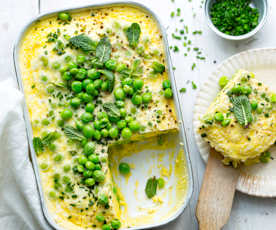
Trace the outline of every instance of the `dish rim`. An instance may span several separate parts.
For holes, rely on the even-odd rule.
[[[16,82],[19,89],[24,95],[23,104],[23,113],[26,126],[27,136],[30,151],[29,152],[30,158],[33,168],[36,180],[36,183],[39,194],[42,211],[45,219],[50,226],[58,230],[65,230],[57,224],[52,217],[53,215],[48,210],[44,196],[38,165],[37,159],[32,142],[33,135],[32,134],[32,129],[29,117],[21,75],[19,63],[19,51],[21,42],[27,30],[38,20],[52,16],[60,12],[68,11],[73,12],[79,12],[94,8],[94,9],[108,7],[118,6],[122,5],[137,8],[149,14],[156,22],[162,35],[162,42],[163,42],[166,59],[166,63],[169,77],[172,83],[172,88],[174,96],[174,103],[176,108],[179,127],[180,139],[184,142],[183,145],[186,163],[188,178],[188,187],[185,200],[180,208],[168,219],[156,224],[148,224],[141,226],[126,228],[130,230],[142,229],[146,229],[158,227],[168,224],[177,218],[186,208],[192,195],[194,187],[192,167],[190,156],[190,150],[187,137],[187,132],[181,109],[179,95],[176,86],[176,82],[172,68],[172,64],[170,55],[168,42],[165,28],[162,24],[158,16],[148,7],[138,2],[128,1],[107,1],[103,3],[89,4],[81,6],[64,8],[56,10],[50,10],[42,14],[36,16],[29,20],[27,24],[22,29],[18,35],[13,47],[13,62]]]

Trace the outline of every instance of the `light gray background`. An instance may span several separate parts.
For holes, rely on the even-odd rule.
[[[173,64],[176,68],[175,74],[178,88],[187,87],[187,92],[181,95],[182,110],[184,114],[184,118],[188,129],[188,139],[190,146],[192,163],[194,175],[194,192],[190,204],[182,215],[176,221],[160,229],[181,230],[179,229],[190,230],[198,229],[197,222],[195,216],[195,208],[200,187],[205,167],[197,149],[193,136],[192,125],[193,104],[198,90],[192,90],[191,85],[188,80],[195,82],[198,86],[207,79],[208,75],[212,72],[221,61],[234,54],[251,48],[270,47],[276,47],[276,14],[272,12],[276,9],[276,1],[270,0],[269,14],[267,22],[262,30],[252,39],[248,41],[235,43],[224,40],[218,37],[209,29],[205,23],[201,0],[177,0],[173,3],[169,0],[136,0],[145,4],[158,14],[162,22],[167,29],[170,45],[178,44],[181,48],[181,43],[171,38],[171,33],[177,28],[182,29],[182,24],[178,22],[180,18],[184,18],[184,23],[188,25],[190,31],[197,30],[202,30],[204,35],[190,36],[194,45],[201,48],[207,61],[197,61],[197,67],[193,72],[191,68],[192,63],[196,60],[193,55],[184,56],[184,50],[177,53],[172,53]],[[0,69],[0,81],[10,77],[14,74],[12,56],[12,48],[15,40],[19,32],[26,23],[33,17],[39,14],[52,10],[75,6],[79,6],[99,2],[106,2],[102,0],[0,0]],[[267,199],[251,197],[237,192],[235,198],[234,204],[229,223],[224,229],[230,230],[272,230],[276,229],[276,203],[275,199]],[[181,17],[177,19],[170,19],[170,12],[178,7],[181,8]]]

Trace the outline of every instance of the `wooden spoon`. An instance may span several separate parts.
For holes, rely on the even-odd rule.
[[[231,210],[237,182],[240,174],[238,169],[235,169],[229,166],[224,166],[221,161],[222,156],[213,149],[211,149],[207,164],[203,182],[200,193],[197,205],[196,214],[199,224],[199,230],[220,230],[227,222],[229,218]]]

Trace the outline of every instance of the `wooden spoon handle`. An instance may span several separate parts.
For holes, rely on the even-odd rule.
[[[197,205],[196,214],[199,224],[199,230],[220,230],[227,222],[229,218],[232,206],[236,186],[239,176],[239,170],[228,166],[224,166],[221,161],[221,156],[213,149],[211,149],[207,164],[203,182],[200,192],[199,199]]]

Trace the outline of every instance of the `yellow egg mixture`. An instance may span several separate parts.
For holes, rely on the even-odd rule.
[[[156,74],[152,72],[153,61],[166,65],[162,36],[154,19],[145,12],[135,8],[123,6],[116,6],[101,9],[89,9],[71,14],[72,20],[65,21],[57,19],[57,15],[36,21],[26,32],[20,47],[20,68],[29,115],[33,131],[35,149],[41,147],[37,157],[40,168],[40,175],[45,198],[50,215],[58,225],[66,229],[101,229],[104,224],[106,228],[118,228],[110,222],[119,219],[122,223],[121,227],[139,225],[150,223],[154,215],[149,212],[147,216],[144,215],[135,219],[129,217],[127,213],[127,204],[123,202],[123,197],[119,195],[120,188],[116,189],[108,165],[108,145],[128,142],[120,136],[114,140],[109,137],[103,138],[103,132],[92,138],[95,144],[95,151],[100,162],[95,164],[105,177],[104,181],[98,181],[89,187],[83,184],[84,167],[77,164],[83,151],[84,139],[80,131],[83,127],[72,130],[82,140],[80,144],[76,138],[71,140],[64,133],[64,126],[76,127],[76,122],[86,109],[81,105],[78,110],[73,110],[74,115],[69,119],[60,119],[63,109],[70,108],[70,101],[74,95],[68,89],[68,85],[71,80],[60,77],[68,70],[70,63],[75,62],[74,57],[82,52],[78,49],[72,48],[68,42],[71,37],[83,34],[87,35],[91,40],[98,41],[105,36],[109,38],[112,49],[111,58],[131,69],[135,60],[139,60],[138,64],[143,71],[138,77],[144,81],[143,89],[153,95],[150,102],[141,106],[133,106],[132,100],[125,100],[125,108],[128,114],[132,114],[141,127],[140,131],[132,134],[131,140],[136,140],[178,130],[173,100],[165,97],[162,87],[162,82],[168,78],[167,70]],[[179,200],[178,204],[181,204],[185,198],[187,183],[184,154],[181,150],[177,155],[173,171],[178,179],[175,185]],[[125,31],[132,23],[139,23],[141,30],[138,48],[129,47]],[[113,93],[102,91],[97,96],[100,100],[93,100],[87,96],[88,100],[95,104],[94,115],[102,111],[101,103],[111,102],[115,104]],[[115,78],[114,89],[120,87],[121,74],[113,70]],[[172,171],[161,166],[161,175],[169,178]],[[173,205],[167,216],[159,217],[161,221],[178,209],[178,205]],[[135,145],[130,144],[128,153],[136,152]],[[156,196],[152,198],[153,202],[163,202]],[[81,63],[82,68],[87,68],[86,64]],[[162,146],[163,150],[167,148],[166,144]],[[94,123],[90,120],[87,125]],[[141,178],[144,182],[148,178]],[[124,208],[122,213],[121,208],[122,204]],[[126,143],[124,149],[129,147]],[[128,180],[128,175],[123,179]],[[103,220],[97,216],[103,216]],[[113,168],[112,173],[117,171]],[[90,56],[87,52],[83,54]]]

